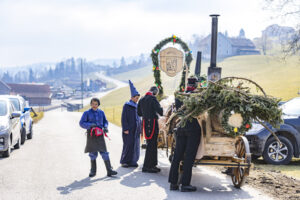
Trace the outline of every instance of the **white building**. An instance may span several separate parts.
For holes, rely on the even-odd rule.
[[[238,37],[229,37],[225,34],[219,32],[218,34],[217,51],[217,57],[220,59],[233,56],[244,55],[255,55],[260,54],[259,50],[257,50],[253,42],[249,39],[245,38],[245,33],[243,29],[241,29],[240,34]],[[204,59],[210,59],[211,49],[211,35],[210,35],[201,40],[199,46],[199,51],[202,51],[202,55]]]

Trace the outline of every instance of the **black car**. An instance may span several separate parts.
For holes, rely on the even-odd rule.
[[[300,154],[300,97],[292,99],[281,105],[283,112],[283,118],[284,122],[278,130],[268,125],[271,129],[275,132],[282,143],[281,147],[271,133],[260,124],[254,123],[251,129],[246,134],[246,136],[249,141],[251,151],[253,159],[263,156],[263,159],[268,163],[277,165],[288,164],[294,156],[299,158]]]

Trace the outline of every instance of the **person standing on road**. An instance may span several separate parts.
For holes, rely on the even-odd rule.
[[[89,153],[89,156],[91,160],[91,167],[89,177],[95,177],[97,169],[96,162],[97,157],[99,152],[103,159],[106,167],[107,172],[107,176],[117,175],[117,172],[112,169],[110,161],[109,154],[107,151],[106,145],[104,137],[108,131],[108,122],[103,111],[97,108],[100,106],[100,100],[97,98],[92,98],[90,104],[92,108],[84,112],[79,123],[82,128],[87,129],[87,140],[85,149],[85,153]]]
[[[201,128],[196,118],[191,121],[187,121],[185,127],[179,127],[176,131],[176,144],[174,154],[171,165],[169,176],[170,190],[179,190],[179,184],[181,184],[181,192],[190,192],[198,190],[196,187],[190,185],[192,174],[192,169],[197,152],[200,143],[201,135]],[[188,83],[187,92],[192,92],[197,86],[196,78],[189,78]],[[181,182],[178,180],[179,168],[180,163],[183,159],[183,172]],[[175,104],[177,111],[181,107],[183,103],[177,98],[175,100]]]
[[[162,116],[163,114],[163,110],[158,101],[156,97],[157,96],[159,92],[158,88],[154,86],[154,87],[149,88],[151,89],[146,93],[146,95],[142,97],[138,104],[138,115],[143,117],[143,130],[145,134],[146,144],[147,142],[146,152],[142,172],[155,173],[160,172],[160,170],[157,166],[158,163],[157,158],[157,142],[159,130],[158,121],[158,114]]]
[[[137,163],[139,159],[140,153],[140,144],[141,126],[141,122],[140,118],[137,113],[137,103],[140,97],[140,95],[130,80],[129,81],[130,89],[131,93],[131,97],[130,101],[126,102],[123,107],[122,115],[121,119],[122,125],[123,148],[120,162],[122,166],[123,167],[127,168],[128,167],[138,167]]]

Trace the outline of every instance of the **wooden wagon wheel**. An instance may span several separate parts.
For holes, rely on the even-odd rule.
[[[265,92],[261,86],[255,82],[249,79],[240,77],[226,77],[222,78],[215,83],[225,83],[227,85],[233,84],[233,81],[237,81],[240,84],[248,84],[256,87],[258,93],[259,90],[265,97],[267,96]],[[239,87],[239,85],[234,86],[234,85],[229,86],[232,87]],[[242,85],[241,87],[243,87]]]
[[[242,163],[248,164],[248,167],[243,167],[239,166],[232,169],[232,176],[231,174],[232,181],[234,185],[236,188],[240,188],[245,182],[246,178],[249,174],[251,162],[251,157],[249,145],[248,140],[243,136],[239,136],[236,141],[235,146],[235,152],[236,156],[238,159],[242,159],[243,161]]]

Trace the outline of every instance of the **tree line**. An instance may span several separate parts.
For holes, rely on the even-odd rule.
[[[144,67],[150,64],[151,62],[150,58],[145,58],[144,54],[141,54],[137,60],[134,60],[127,65],[124,57],[121,58],[119,66],[115,61],[112,66],[96,64],[92,62],[88,62],[84,59],[80,58],[76,59],[72,57],[63,61],[56,63],[54,67],[52,66],[45,67],[41,70],[32,68],[28,68],[27,70],[22,70],[11,72],[6,71],[0,75],[2,81],[8,83],[24,83],[45,82],[53,80],[58,80],[71,79],[75,80],[80,79],[81,73],[81,66],[82,64],[83,73],[86,75],[95,72],[104,72],[109,76],[120,73]]]

